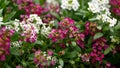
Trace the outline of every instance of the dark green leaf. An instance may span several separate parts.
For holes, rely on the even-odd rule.
[[[9,21],[16,13],[16,11],[14,11],[10,13],[5,15],[4,19],[2,20],[5,22]]]

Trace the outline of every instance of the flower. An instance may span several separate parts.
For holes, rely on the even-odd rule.
[[[111,9],[111,13],[112,11],[115,15],[120,16],[120,5],[119,7],[120,1],[118,0],[110,0]]]
[[[72,10],[73,9],[75,11],[77,11],[80,5],[79,4],[77,0],[61,0],[61,8],[64,9]]]
[[[56,59],[53,55],[53,52],[51,50],[47,50],[47,52],[44,52],[40,50],[37,50],[34,54],[34,62],[37,66],[38,67],[43,68],[47,66],[47,67],[50,66],[54,66],[56,63]],[[50,62],[50,63],[49,64],[49,62]]]
[[[90,58],[90,55],[85,53],[86,54],[81,55],[82,61],[85,62],[89,62]]]
[[[1,27],[0,32],[0,60],[3,61],[6,59],[6,55],[9,55],[10,53],[9,48],[10,50],[10,40],[11,36],[15,33],[14,32],[13,30],[7,30],[6,27]]]
[[[115,26],[116,22],[117,24],[117,19],[113,18],[111,15],[110,9],[109,0],[93,0],[89,2],[88,1],[89,8],[87,9],[93,13],[97,14],[97,15],[96,19],[99,20],[103,20],[101,21],[105,22],[109,23],[110,28],[111,27]]]

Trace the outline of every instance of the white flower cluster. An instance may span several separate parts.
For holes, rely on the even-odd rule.
[[[6,26],[8,30],[9,29],[13,29],[17,32],[20,30],[19,25],[20,25],[20,21],[16,19],[14,21],[8,22],[13,25],[8,25]]]
[[[80,6],[78,1],[76,0],[61,0],[61,8],[64,9],[72,10],[73,9],[75,11],[77,11],[79,7]]]
[[[27,28],[25,29],[30,29],[28,27],[30,26],[31,29],[31,26],[34,27],[34,32],[35,30],[38,34],[40,30],[41,32],[41,34],[45,36],[49,34],[51,29],[49,26],[46,26],[46,23],[43,23],[40,17],[36,14],[31,14],[30,17],[25,21],[27,22],[26,25],[24,20],[22,24],[25,24],[23,26]],[[42,26],[42,27],[41,28],[41,26]]]
[[[15,42],[11,42],[11,48],[12,46],[15,47],[21,47],[22,46],[22,42],[20,41],[13,41]]]
[[[47,0],[45,1],[49,4],[58,5],[59,3],[55,0]]]
[[[88,10],[90,10],[92,12],[97,14],[97,15],[96,19],[101,20],[104,22],[106,22],[110,23],[109,26],[112,27],[117,23],[117,19],[111,17],[110,9],[109,0],[93,0],[88,3],[89,7]]]

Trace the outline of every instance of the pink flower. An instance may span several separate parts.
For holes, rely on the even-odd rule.
[[[0,30],[0,60],[3,61],[5,60],[7,54],[8,56],[10,53],[9,48],[10,50],[10,37],[14,34],[14,30],[7,30],[6,27],[2,27]]]
[[[17,66],[15,67],[17,68],[23,68],[23,67],[19,65]]]
[[[53,55],[53,51],[51,50],[47,50],[49,56],[52,56]]]

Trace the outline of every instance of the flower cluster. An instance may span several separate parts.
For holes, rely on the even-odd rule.
[[[52,39],[53,42],[59,42],[61,40],[69,38],[74,38],[75,39],[77,44],[82,48],[84,48],[84,37],[85,37],[83,33],[80,33],[78,28],[75,26],[74,22],[75,21],[70,18],[65,18],[57,24],[59,25],[58,28],[59,29],[52,29],[52,30],[48,37],[51,39]],[[61,46],[62,45],[63,47],[63,44],[59,45]]]
[[[93,50],[90,54],[92,63],[96,63],[97,61],[101,63],[102,63],[104,57],[104,53],[103,55],[102,50],[103,50],[107,49],[108,45],[106,44],[107,40],[104,38],[100,38],[98,39],[93,42],[92,48]]]
[[[5,60],[6,55],[9,55],[10,53],[9,48],[10,50],[10,37],[14,34],[14,30],[7,30],[6,27],[1,27],[0,32],[0,60],[3,61]]]
[[[90,60],[90,55],[86,53],[82,55],[81,54],[82,61],[85,62],[89,62]]]
[[[103,37],[101,37],[95,40],[93,38],[92,42],[92,51],[89,55],[91,59],[92,64],[93,63],[96,63],[97,61],[101,63],[100,64],[102,63],[104,56],[104,55],[102,51],[105,51],[103,50],[107,49],[108,45],[106,44],[107,40]],[[96,23],[86,22],[85,27],[85,32],[84,32],[86,36],[88,36],[92,35],[90,36],[94,37],[96,32],[100,32],[100,30],[98,30],[96,26],[98,25]],[[84,61],[85,61],[85,60],[84,59]]]
[[[80,5],[79,4],[77,0],[61,0],[61,8],[64,9],[72,10],[73,9],[75,11],[77,11]]]
[[[37,50],[34,54],[34,63],[38,66],[36,67],[44,68],[50,66],[54,66],[56,64],[57,60],[54,56],[53,58],[53,51],[49,50],[46,51],[48,52],[44,52],[40,50]]]
[[[89,7],[88,10],[90,10],[92,12],[97,14],[97,15],[96,19],[101,20],[104,22],[106,22],[110,23],[109,26],[112,27],[117,23],[117,20],[115,18],[111,17],[110,9],[108,8],[110,8],[109,1],[110,0],[93,0],[88,3]]]
[[[24,41],[31,42],[35,42],[37,39],[37,34],[41,33],[42,35],[47,36],[50,32],[51,29],[48,24],[48,27],[47,24],[42,22],[41,18],[36,14],[31,14],[28,19],[25,20],[27,21],[24,21],[20,22],[20,26],[22,29],[21,36],[24,37]]]
[[[111,11],[116,15],[120,16],[120,6],[119,5],[120,1],[118,0],[110,0],[110,4],[112,7]]]
[[[19,10],[24,10],[25,11],[25,15],[21,15],[21,17],[23,20],[26,19],[27,16],[27,19],[30,14],[35,14],[40,15],[42,13],[43,9],[39,4],[35,4],[32,0],[17,0],[16,2],[18,5]]]

